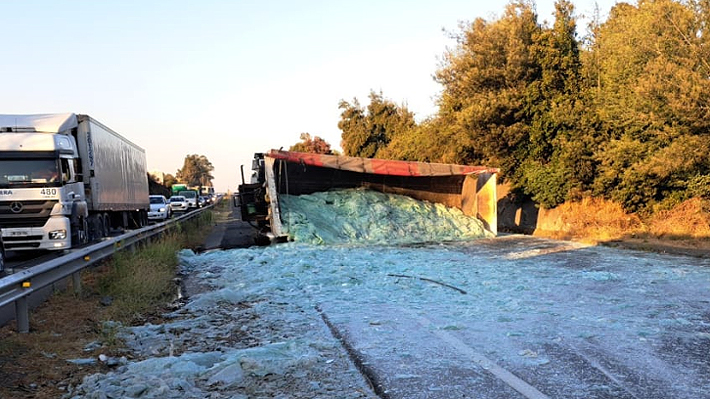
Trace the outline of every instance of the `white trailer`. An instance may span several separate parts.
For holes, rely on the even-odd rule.
[[[87,115],[65,114],[36,114],[32,115],[0,115],[0,226],[6,249],[12,250],[27,250],[38,249],[61,250],[106,236],[111,228],[134,228],[146,225],[149,200],[146,159],[144,150]]]

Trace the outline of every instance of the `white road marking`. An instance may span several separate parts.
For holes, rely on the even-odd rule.
[[[476,363],[502,381],[529,399],[550,399],[550,398],[526,382],[479,353],[459,339],[446,331],[436,328],[431,321],[424,317],[416,314],[410,310],[404,310],[409,314],[422,326],[426,328],[442,340],[449,344],[461,353],[467,356]]]

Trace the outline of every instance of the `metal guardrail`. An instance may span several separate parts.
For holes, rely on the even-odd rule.
[[[205,210],[214,206],[210,205],[170,220],[129,232],[116,237],[112,237],[95,244],[72,251],[60,257],[39,264],[0,279],[0,309],[13,303],[15,304],[15,315],[18,331],[22,333],[29,332],[29,311],[28,300],[30,296],[45,288],[70,276],[71,275],[74,289],[77,293],[80,289],[80,274],[81,270],[98,262],[125,248],[131,248],[135,245],[155,237],[172,228],[174,224],[192,219],[198,216]]]

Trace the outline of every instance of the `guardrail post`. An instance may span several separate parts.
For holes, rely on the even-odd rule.
[[[74,288],[74,292],[77,294],[81,293],[81,273],[82,272],[78,271],[72,274],[72,283]]]
[[[29,333],[29,315],[28,302],[27,297],[23,297],[15,300],[15,309],[17,325],[17,329],[19,333]]]

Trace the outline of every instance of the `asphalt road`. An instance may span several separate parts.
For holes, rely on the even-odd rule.
[[[432,292],[408,296],[386,291],[378,299],[365,292],[354,293],[354,300],[323,300],[318,307],[331,328],[375,386],[379,396],[389,398],[528,398],[610,398],[621,399],[710,398],[710,260],[662,255],[600,247],[577,247],[569,243],[517,236],[485,240],[470,248],[454,247],[435,255],[436,259],[447,259],[434,268],[424,268],[413,258],[406,274],[387,273],[399,286]],[[455,270],[446,271],[452,259]],[[402,256],[417,257],[416,251]]]

